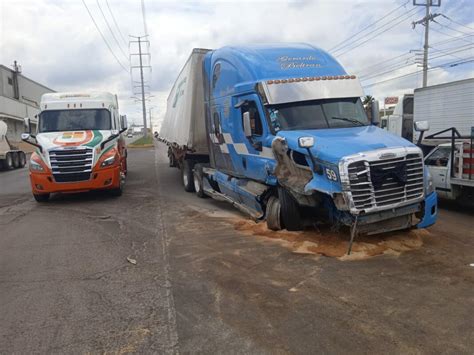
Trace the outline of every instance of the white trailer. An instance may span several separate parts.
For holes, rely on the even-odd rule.
[[[6,169],[7,170],[17,168],[23,168],[26,164],[26,153],[14,147],[10,144],[6,135],[7,131],[7,125],[4,121],[0,121],[0,170]]]
[[[435,139],[426,139],[433,134],[450,128],[455,127],[462,136],[467,136],[471,134],[471,129],[474,125],[474,78],[421,88],[415,89],[413,94],[406,94],[401,97],[395,109],[393,114],[382,120],[382,127],[395,134],[414,142],[418,141],[420,133],[415,130],[415,126],[416,122],[425,122],[425,127],[429,129],[424,132],[423,145],[435,146],[446,141]]]
[[[207,163],[209,160],[209,154],[206,130],[205,116],[203,79],[202,64],[204,57],[209,50],[205,49],[194,49],[180,73],[170,92],[167,102],[167,109],[159,134],[159,140],[168,145],[168,155],[171,167],[180,167],[183,171],[183,183],[191,189],[193,163]]]

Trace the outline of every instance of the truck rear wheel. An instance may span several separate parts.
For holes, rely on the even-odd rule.
[[[203,168],[201,164],[196,164],[194,167],[193,171],[194,188],[197,196],[201,198],[204,198],[208,196],[204,193],[203,182],[204,177]]]
[[[13,167],[16,169],[20,167],[20,158],[18,152],[13,152],[11,153],[12,157]]]
[[[4,168],[7,170],[13,169],[14,165],[13,164],[13,158],[11,153],[7,153],[4,162]]]
[[[287,190],[283,188],[278,188],[279,195],[279,199],[281,206],[281,219],[285,228],[289,231],[297,231],[302,229],[304,225],[299,206],[297,202],[294,198]]]
[[[270,230],[277,231],[282,229],[281,216],[281,205],[279,199],[275,196],[271,196],[268,201],[267,203],[266,210],[266,217],[267,225]]]
[[[47,194],[33,194],[34,197],[36,201],[41,203],[42,202],[47,202],[49,199],[50,195],[49,193]]]
[[[189,160],[184,160],[184,162],[181,170],[182,174],[182,180],[184,188],[185,191],[190,192],[195,192],[194,188],[193,167],[193,162]]]
[[[19,158],[20,164],[20,168],[23,168],[26,164],[26,154],[22,151],[20,152],[19,153]]]

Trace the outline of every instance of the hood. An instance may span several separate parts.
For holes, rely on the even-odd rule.
[[[91,148],[95,147],[105,140],[111,135],[111,131],[105,130],[87,130],[83,131],[52,132],[41,133],[37,134],[36,138],[38,142],[43,148],[46,151],[57,148],[86,146]]]
[[[362,152],[385,148],[406,147],[414,147],[414,144],[404,139],[375,126],[364,126],[362,127],[341,128],[333,129],[303,130],[291,131],[282,131],[278,132],[278,136],[284,137],[287,141],[288,145],[291,149],[298,150],[304,153],[298,146],[298,138],[306,136],[309,137],[314,137],[315,145],[311,150],[316,158],[336,164],[344,157]]]

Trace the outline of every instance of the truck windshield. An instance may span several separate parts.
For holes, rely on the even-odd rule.
[[[361,102],[360,98],[345,98],[343,99],[332,99],[287,103],[288,104],[273,105],[268,107],[269,115],[275,131],[284,130],[301,130],[312,129],[335,128],[343,128],[369,125],[368,119]]]
[[[80,109],[78,110],[56,110],[44,111],[40,114],[39,121],[39,132],[75,131],[78,130],[111,130],[111,119],[110,112],[106,109]]]

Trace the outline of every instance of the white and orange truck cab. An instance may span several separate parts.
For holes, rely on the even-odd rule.
[[[35,198],[38,202],[44,202],[48,200],[51,193],[72,193],[103,189],[109,190],[115,195],[121,195],[125,181],[127,170],[127,151],[123,134],[127,129],[126,116],[120,116],[118,106],[117,96],[107,92],[91,92],[89,93],[50,93],[42,95],[38,119],[37,132],[31,132],[29,118],[25,118],[25,126],[28,132],[22,135],[22,140],[33,145],[37,148],[30,158],[29,166],[32,191]]]

